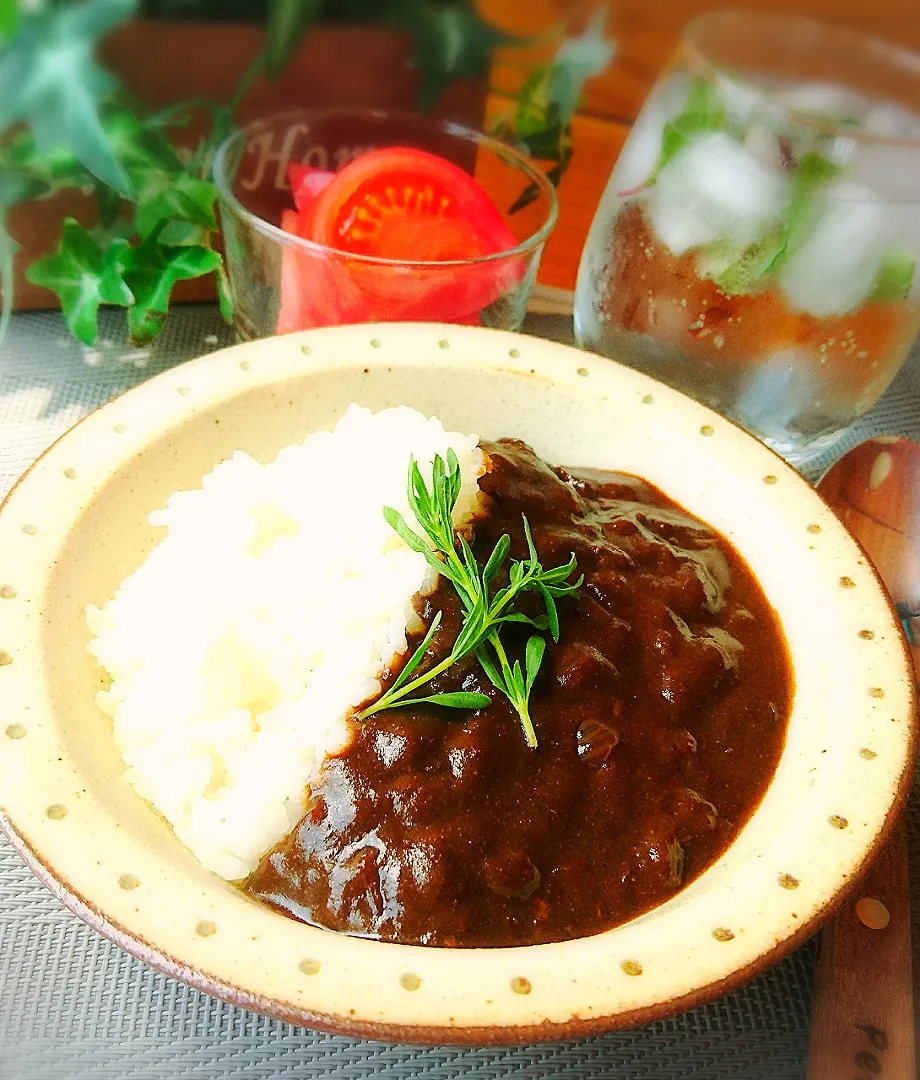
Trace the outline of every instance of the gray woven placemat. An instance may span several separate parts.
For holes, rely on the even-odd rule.
[[[388,1080],[519,1077],[523,1080],[680,1080],[801,1080],[804,1074],[816,942],[810,942],[741,991],[671,1019],[637,1030],[538,1047],[470,1050],[383,1045],[299,1029],[222,1003],[154,972],[87,928],[38,885],[4,840],[0,839],[0,1080],[215,1080],[232,1077],[250,1080],[377,1077]],[[158,344],[146,352],[126,348],[120,316],[106,316],[106,338],[98,349],[85,349],[69,337],[59,314],[18,315],[0,352],[0,496],[51,441],[93,407],[168,366],[231,342],[230,334],[209,306],[177,310]],[[920,354],[916,355],[878,407],[847,436],[840,451],[877,432],[920,436]],[[911,848],[915,974],[920,977],[920,793],[916,790],[907,816]],[[566,319],[533,318],[527,331],[562,340],[572,340]],[[811,473],[817,476],[829,461],[818,461]]]

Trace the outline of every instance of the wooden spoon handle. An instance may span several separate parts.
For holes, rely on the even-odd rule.
[[[856,892],[823,931],[814,990],[807,1080],[917,1080],[916,1071],[907,850],[905,829],[902,821]],[[863,443],[846,454],[821,481],[817,487],[872,558],[912,638],[920,621],[920,445],[904,438],[880,438]],[[920,648],[911,641],[915,671],[920,672]]]
[[[822,932],[819,959],[815,980],[807,1080],[916,1080],[913,1006],[907,848],[904,826],[901,822],[859,888]]]

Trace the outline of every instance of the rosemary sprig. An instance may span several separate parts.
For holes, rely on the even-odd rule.
[[[576,592],[584,579],[569,580],[577,567],[574,553],[566,564],[545,571],[541,565],[526,517],[522,518],[529,556],[524,560],[510,560],[507,586],[493,591],[493,584],[507,562],[511,541],[507,533],[500,538],[481,570],[466,539],[455,531],[452,514],[460,492],[462,479],[457,455],[448,448],[446,463],[439,455],[434,458],[430,490],[414,458],[409,461],[408,502],[423,536],[411,529],[401,514],[389,506],[384,508],[385,519],[409,547],[423,555],[432,567],[452,583],[465,612],[463,625],[448,656],[428,670],[412,679],[441,623],[441,612],[435,616],[425,636],[391,686],[357,717],[362,720],[385,709],[424,702],[465,709],[488,707],[490,700],[486,694],[471,692],[442,693],[417,698],[410,695],[472,653],[494,686],[507,697],[518,713],[527,745],[536,748],[538,740],[529,713],[529,696],[544,657],[545,641],[539,632],[531,635],[526,644],[523,663],[509,660],[500,632],[505,623],[525,624],[540,632],[547,632],[558,642],[559,624],[556,599]],[[546,613],[532,618],[516,608],[518,597],[527,592],[539,592]]]

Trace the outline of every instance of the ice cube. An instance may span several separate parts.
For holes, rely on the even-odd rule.
[[[876,195],[894,202],[912,203],[916,214],[920,214],[920,149],[915,146],[861,141],[853,166],[853,178],[874,191]]]
[[[920,117],[905,108],[890,102],[881,102],[873,106],[865,116],[864,127],[867,132],[880,137],[907,139],[915,139],[920,137]]]
[[[716,87],[730,115],[744,125],[750,119],[762,105],[764,96],[762,88],[748,83],[744,83],[722,73],[716,73],[714,79]]]
[[[760,161],[753,153],[723,132],[711,132],[692,139],[662,168],[648,198],[648,214],[659,237],[676,256],[692,248],[722,240],[743,249],[761,237],[769,225],[779,220],[789,202],[790,187],[788,178]]]
[[[760,365],[751,368],[750,374],[744,385],[734,410],[735,414],[742,423],[760,432],[765,439],[782,443],[789,439],[789,432],[795,420],[814,399],[817,388],[809,353],[794,349],[775,352]]]
[[[892,236],[889,209],[867,188],[851,180],[838,180],[826,187],[818,198],[808,237],[792,254],[780,272],[780,284],[790,306],[821,318],[843,314],[859,306],[872,292],[886,244]]]
[[[837,122],[861,122],[866,115],[869,103],[864,96],[846,87],[837,84],[817,82],[797,85],[792,87],[775,89],[770,96],[772,101],[782,105],[790,111]]]
[[[677,75],[661,84],[647,101],[638,117],[620,154],[605,198],[612,198],[618,193],[631,190],[643,184],[651,177],[660,156],[665,125],[682,111],[689,89],[690,81],[685,75]]]

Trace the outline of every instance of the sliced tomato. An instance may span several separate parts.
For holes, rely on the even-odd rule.
[[[316,327],[373,321],[374,315],[367,300],[338,257],[287,246],[282,250],[281,281],[281,302],[275,333],[282,334]],[[281,227],[296,236],[310,239],[310,217],[292,210],[282,212]]]
[[[289,163],[287,167],[287,175],[293,198],[294,203],[298,211],[302,213],[309,211],[319,196],[335,177],[335,173],[330,170],[323,170],[318,168],[297,163]]]
[[[365,256],[418,263],[468,260],[509,250],[518,242],[483,188],[466,172],[444,159],[419,149],[396,147],[367,152],[342,169],[323,190],[312,207],[313,238],[324,245]],[[521,279],[527,260],[517,259],[450,268],[384,267],[354,261],[349,270],[368,296],[391,307],[389,317],[454,321],[471,316],[494,301]]]

